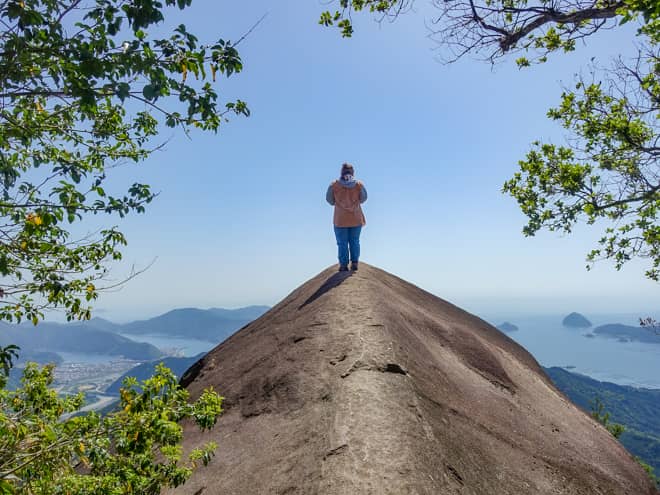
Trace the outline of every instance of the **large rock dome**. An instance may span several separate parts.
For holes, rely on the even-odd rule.
[[[215,348],[188,371],[181,381],[195,398],[209,385],[226,397],[226,411],[213,431],[202,433],[187,424],[184,444],[187,449],[213,439],[218,445],[217,455],[209,466],[198,470],[187,484],[168,493],[204,495],[221,494],[459,494],[507,495],[572,494],[650,495],[656,493],[641,467],[613,436],[560,393],[528,352],[486,322],[435,296],[380,269],[362,263],[359,272],[339,272],[330,267],[295,290],[279,304]]]

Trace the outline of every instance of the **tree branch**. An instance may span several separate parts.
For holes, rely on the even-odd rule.
[[[483,24],[484,28],[503,34],[500,44],[501,52],[506,52],[516,45],[518,41],[548,23],[563,24],[578,24],[584,21],[599,19],[607,19],[617,16],[617,10],[626,5],[625,2],[617,2],[606,7],[600,8],[590,8],[568,13],[555,11],[551,8],[545,10],[529,23],[520,29],[514,32],[505,31],[500,28],[493,27]],[[519,9],[510,9],[509,11],[515,13]]]

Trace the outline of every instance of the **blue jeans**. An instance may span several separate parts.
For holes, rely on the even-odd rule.
[[[349,264],[349,249],[350,251],[350,261],[354,262],[358,262],[360,254],[360,246],[359,239],[362,226],[350,227],[335,227],[334,228],[338,249],[338,254],[339,264],[345,266]]]

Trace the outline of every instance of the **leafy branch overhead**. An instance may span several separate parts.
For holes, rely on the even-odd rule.
[[[516,61],[519,68],[545,62],[551,54],[573,51],[577,43],[607,29],[618,29],[621,24],[636,22],[636,35],[631,41],[638,49],[637,57],[627,60],[619,57],[610,68],[596,67],[590,79],[580,75],[573,88],[564,90],[559,106],[549,111],[548,116],[562,125],[568,134],[565,145],[535,142],[526,157],[519,162],[519,171],[503,185],[503,190],[517,200],[528,221],[523,231],[527,235],[533,235],[540,230],[571,232],[577,223],[595,224],[600,219],[607,224],[596,248],[587,254],[588,268],[596,259],[610,259],[618,270],[634,257],[650,261],[645,276],[656,281],[660,279],[660,227],[657,222],[660,209],[659,125],[660,111],[660,1],[651,0],[432,0],[439,13],[430,23],[432,34],[447,61],[452,62],[466,55],[484,58],[492,63],[514,52],[518,54]],[[323,25],[340,27],[343,36],[353,35],[353,14],[368,10],[379,20],[394,19],[413,7],[414,0],[339,0],[336,12],[323,12],[320,21]]]
[[[561,146],[537,142],[524,160],[519,161],[520,171],[504,184],[504,190],[516,199],[529,221],[523,233],[533,235],[542,228],[569,232],[580,219],[590,225],[602,219],[610,223],[600,240],[600,246],[589,253],[588,260],[592,262],[600,258],[612,259],[617,269],[635,257],[648,258],[651,265],[645,273],[650,279],[658,280],[660,273],[660,227],[657,222],[660,205],[660,171],[657,160],[660,155],[658,110],[660,87],[657,80],[660,63],[649,53],[632,68],[621,64],[606,81],[578,81],[574,91],[565,91],[560,106],[547,112],[550,118],[558,122],[574,136],[569,145]]]
[[[466,54],[485,55],[491,62],[512,51],[539,50],[543,55],[555,51],[573,51],[577,40],[587,37],[602,29],[608,29],[642,16],[646,25],[639,31],[652,36],[657,42],[660,8],[655,0],[608,0],[596,2],[587,0],[432,0],[432,4],[439,11],[430,24],[433,38],[440,43],[450,62]],[[336,26],[344,37],[351,37],[354,32],[353,14],[366,11],[376,16],[377,20],[394,19],[413,8],[416,0],[336,0],[338,7],[334,12],[326,11],[321,14],[319,23],[326,26]]]
[[[0,3],[2,22],[0,60],[0,320],[38,320],[44,307],[55,305],[66,308],[69,319],[89,317],[86,302],[96,298],[109,261],[120,259],[125,237],[114,226],[82,238],[73,236],[70,225],[92,214],[113,214],[122,217],[131,212],[142,212],[155,195],[147,184],[136,183],[118,195],[106,189],[107,175],[114,165],[145,160],[157,147],[152,142],[163,126],[217,131],[230,114],[249,115],[247,105],[240,100],[221,102],[214,85],[219,76],[228,77],[242,70],[242,63],[234,43],[221,39],[204,45],[181,24],[167,38],[150,37],[149,30],[163,21],[165,8],[187,8],[192,0],[176,0],[127,2],[120,0],[8,0]]]

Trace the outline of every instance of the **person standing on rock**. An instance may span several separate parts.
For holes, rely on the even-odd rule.
[[[347,271],[350,259],[352,270],[357,270],[360,253],[360,232],[366,221],[361,206],[367,199],[367,192],[363,183],[354,179],[354,168],[351,164],[343,163],[341,170],[340,178],[332,182],[326,191],[326,199],[329,204],[334,206],[334,228],[338,249],[339,271]]]

